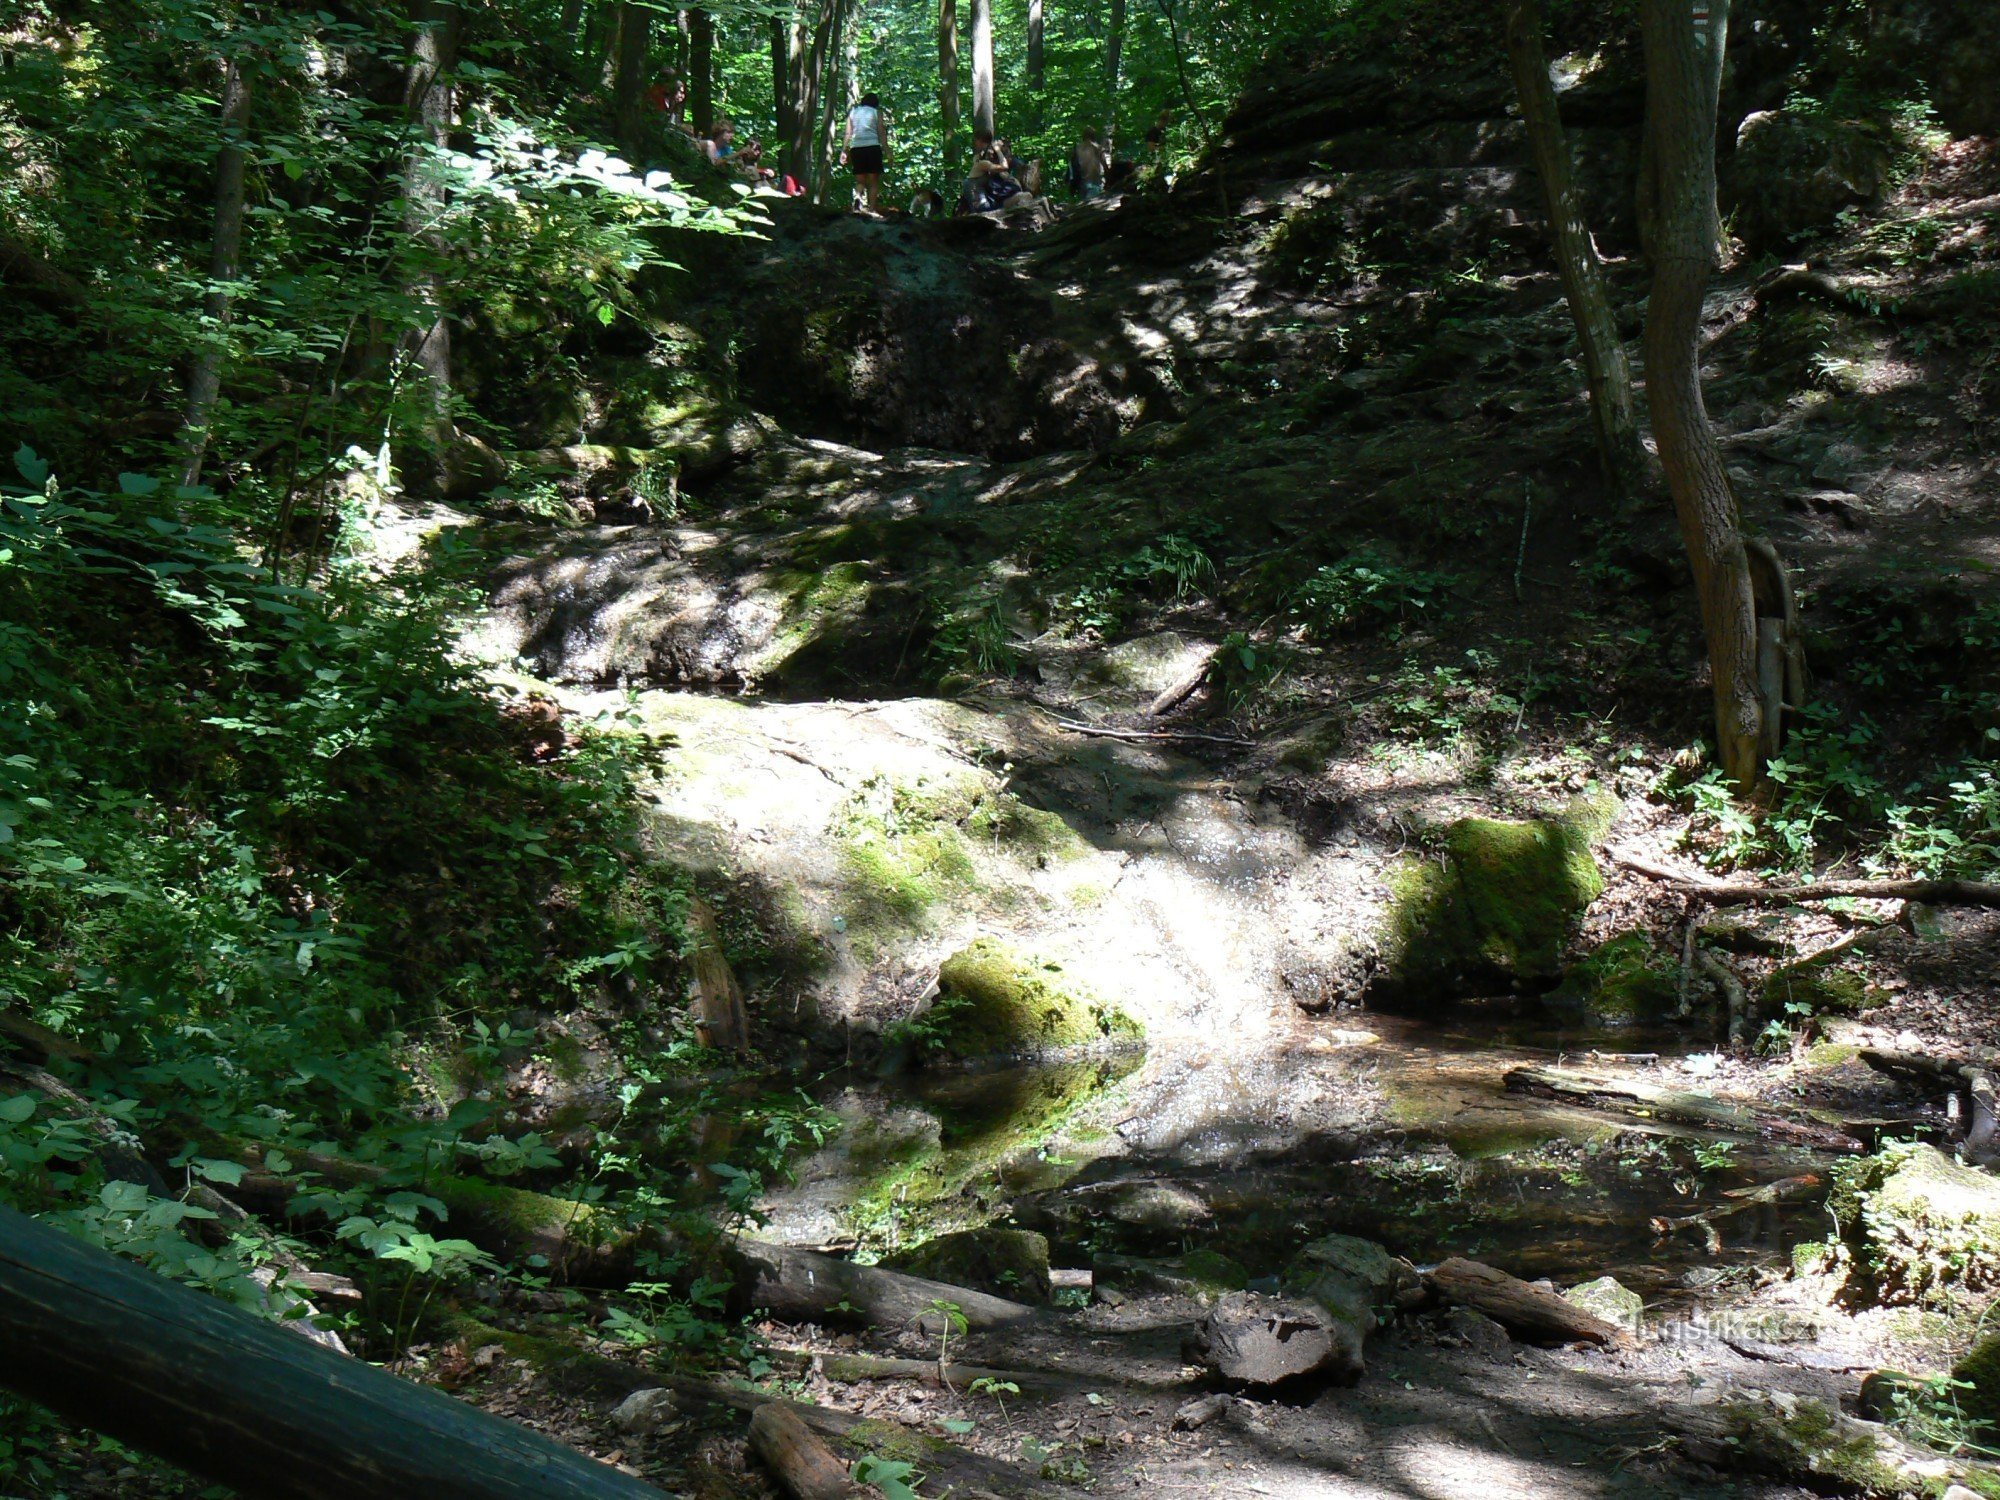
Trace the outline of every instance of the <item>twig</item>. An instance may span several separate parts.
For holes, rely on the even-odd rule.
[[[1518,603],[1522,598],[1522,584],[1532,508],[1532,484],[1524,484],[1524,495],[1523,516],[1515,570],[1513,577],[1513,594]]]
[[[1164,741],[1185,740],[1219,744],[1242,748],[1255,748],[1257,742],[1236,737],[1214,735],[1182,730],[1133,730],[1089,725],[1069,720],[1058,719],[1054,721],[1056,728],[1072,733],[1130,741]]]
[[[1656,880],[1682,887],[1716,903],[1789,904],[1843,898],[1911,901],[1931,905],[1963,905],[2000,908],[2000,883],[1963,880],[1819,880],[1792,886],[1773,886],[1758,882],[1730,882],[1693,872],[1677,870],[1615,847],[1607,851],[1615,863]]]

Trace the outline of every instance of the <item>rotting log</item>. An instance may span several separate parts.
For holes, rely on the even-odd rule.
[[[1602,1078],[1568,1070],[1522,1067],[1509,1070],[1502,1080],[1507,1091],[1551,1098],[1579,1106],[1678,1123],[1732,1134],[1760,1137],[1836,1153],[1859,1154],[1866,1149],[1863,1142],[1843,1129],[1785,1115],[1767,1107],[1732,1104],[1703,1095],[1672,1090],[1638,1080]]]
[[[1454,1256],[1430,1271],[1426,1278],[1433,1290],[1444,1299],[1480,1311],[1516,1334],[1535,1339],[1613,1346],[1627,1341],[1625,1330],[1572,1304],[1555,1293],[1481,1263]]]
[[[846,1500],[863,1492],[850,1479],[848,1469],[786,1404],[769,1400],[754,1410],[749,1426],[749,1446],[770,1471],[782,1490],[794,1500]]]
[[[234,1306],[193,1291],[8,1209],[0,1208],[0,1349],[35,1353],[0,1359],[0,1384],[77,1422],[262,1500],[658,1500],[660,1492],[606,1465],[449,1397],[317,1346]]]

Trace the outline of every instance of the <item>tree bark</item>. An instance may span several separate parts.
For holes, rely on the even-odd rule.
[[[14,1212],[0,1207],[0,1346],[18,1353],[0,1361],[0,1384],[75,1421],[252,1496],[290,1500],[660,1500],[652,1487],[518,1426],[334,1352],[241,1309],[200,1294]]]
[[[186,398],[181,445],[181,484],[192,487],[199,482],[221,385],[234,297],[232,286],[239,272],[244,215],[248,125],[252,90],[240,56],[230,56],[225,65],[220,115],[208,291],[203,304],[204,343],[191,368]]]
[[[836,0],[830,9],[830,21],[818,69],[819,110],[814,130],[815,153],[812,197],[815,202],[825,203],[832,180],[840,78],[847,23],[852,9],[852,0]]]
[[[808,38],[802,21],[794,25],[793,40],[797,61],[792,91],[794,135],[788,146],[787,171],[815,196],[819,197],[820,124],[827,60],[833,51],[833,32],[842,7],[841,0],[819,0],[818,16]]]
[[[963,174],[961,164],[964,159],[960,149],[961,109],[959,80],[960,50],[957,0],[939,0],[938,43],[939,101],[944,163],[948,181],[955,181]]]
[[[406,106],[415,129],[405,170],[406,233],[418,250],[419,261],[408,288],[423,312],[425,323],[404,341],[421,390],[425,436],[441,474],[440,487],[449,492],[454,486],[454,455],[457,445],[451,373],[451,337],[443,297],[443,248],[437,229],[447,197],[437,157],[447,148],[453,109],[451,85],[446,80],[456,61],[459,13],[450,0],[416,0],[417,33],[407,81]]]
[[[1127,16],[1127,0],[1111,0],[1106,51],[1106,71],[1108,96],[1106,130],[1107,142],[1115,143],[1118,120],[1118,103],[1122,80],[1122,58]]]
[[[621,0],[615,49],[613,92],[613,113],[620,146],[627,155],[636,159],[645,145],[646,115],[645,109],[646,71],[649,54],[652,12],[647,6]]]
[[[1626,495],[1637,491],[1645,471],[1629,360],[1610,306],[1602,265],[1584,218],[1543,45],[1542,0],[1509,0],[1506,17],[1507,47],[1530,147],[1544,190],[1555,257],[1583,357],[1596,442],[1605,477],[1615,494]]]
[[[848,1500],[863,1493],[850,1479],[848,1469],[785,1403],[767,1402],[754,1410],[749,1427],[749,1445],[777,1480],[780,1488],[793,1500]]]
[[[1700,320],[1720,237],[1715,195],[1716,56],[1725,44],[1728,2],[1712,0],[1711,32],[1701,40],[1686,0],[1643,0],[1643,16],[1655,198],[1652,290],[1645,335],[1646,385],[1655,439],[1694,575],[1708,647],[1720,767],[1743,796],[1754,791],[1761,777],[1765,706],[1759,693],[1757,604],[1739,511],[1703,399],[1700,371]]]
[[[690,120],[698,132],[706,132],[714,122],[715,69],[714,64],[716,35],[714,22],[709,10],[694,7],[687,12],[688,34],[688,80]]]
[[[1028,88],[1036,94],[1035,106],[1039,109],[1039,94],[1045,83],[1045,33],[1044,0],[1028,0],[1026,48],[1026,80]]]
[[[996,100],[992,0],[969,0],[972,41],[973,121],[975,130],[996,132]]]

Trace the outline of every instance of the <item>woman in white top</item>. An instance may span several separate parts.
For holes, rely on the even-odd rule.
[[[867,213],[879,213],[878,200],[882,174],[885,166],[888,130],[878,96],[871,93],[862,97],[849,112],[841,160],[853,173],[857,187],[865,194]]]

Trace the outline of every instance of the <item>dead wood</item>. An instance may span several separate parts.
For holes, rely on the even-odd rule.
[[[753,1411],[749,1427],[749,1446],[772,1473],[781,1489],[794,1500],[846,1500],[863,1492],[850,1480],[847,1466],[784,1404],[767,1401]]]
[[[1553,1292],[1531,1284],[1482,1263],[1452,1257],[1427,1274],[1427,1281],[1440,1297],[1487,1315],[1513,1332],[1532,1339],[1569,1343],[1586,1342],[1602,1346],[1618,1345],[1627,1341],[1625,1330],[1578,1307]]]
[[[1828,1151],[1854,1154],[1865,1150],[1863,1143],[1845,1130],[1784,1114],[1768,1107],[1728,1103],[1709,1096],[1673,1090],[1637,1080],[1603,1078],[1568,1070],[1523,1067],[1510,1070],[1503,1079],[1507,1091],[1558,1099],[1576,1105],[1685,1124],[1716,1131],[1767,1138]]]
[[[1792,886],[1776,886],[1758,882],[1730,882],[1694,872],[1678,870],[1614,847],[1607,851],[1615,863],[1653,879],[1681,887],[1716,903],[1772,904],[1783,905],[1834,899],[1902,900],[1928,905],[1965,905],[2000,909],[2000,883],[1962,880],[1819,880]]]

